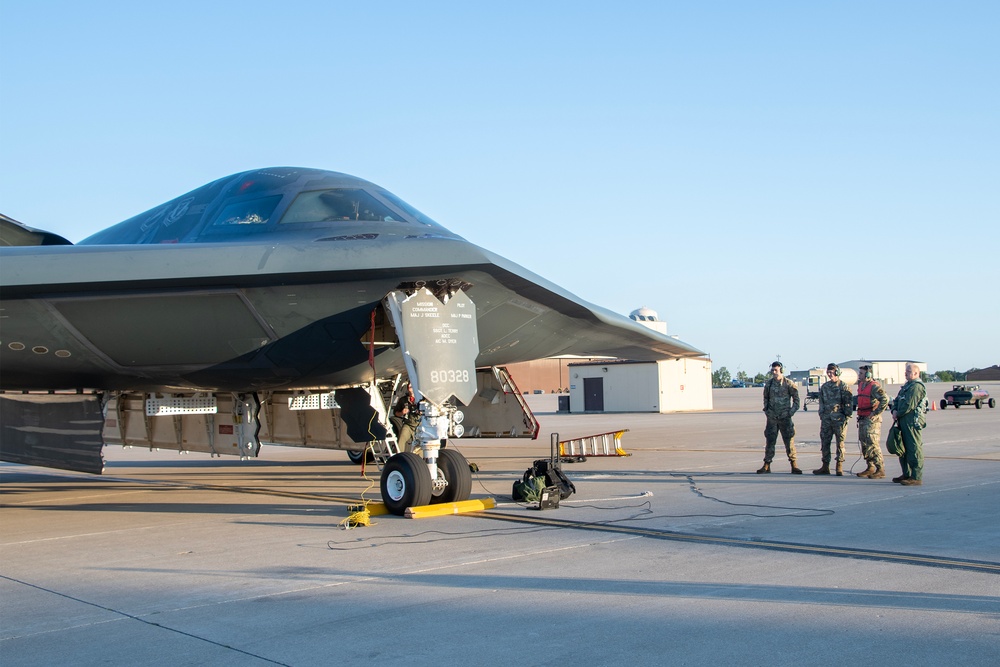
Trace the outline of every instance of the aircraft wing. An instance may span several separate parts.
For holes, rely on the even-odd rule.
[[[497,354],[501,360],[497,365],[567,354],[583,356],[605,356],[642,361],[689,357],[704,357],[706,353],[686,343],[648,328],[621,315],[587,302],[560,287],[500,256],[481,250],[487,260],[491,277],[516,295],[497,308],[479,316],[488,323],[506,323],[496,327],[499,339],[490,346],[480,346],[489,354]],[[537,352],[515,349],[522,345]],[[505,326],[511,330],[505,333],[501,331]]]
[[[55,234],[31,228],[3,214],[0,214],[0,246],[72,245],[69,241]]]

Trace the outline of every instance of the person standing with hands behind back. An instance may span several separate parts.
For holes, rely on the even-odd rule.
[[[826,370],[828,381],[821,386],[819,394],[819,414],[821,421],[820,437],[821,441],[822,467],[812,472],[817,475],[830,475],[831,441],[836,438],[837,447],[836,462],[836,476],[842,476],[845,453],[844,444],[848,420],[853,411],[853,396],[847,386],[840,378],[841,371],[835,363],[829,363]]]
[[[783,366],[778,360],[771,364],[771,377],[765,384],[763,392],[763,409],[767,419],[764,433],[766,442],[764,465],[755,472],[759,474],[770,473],[770,465],[775,453],[775,447],[779,431],[782,437],[790,464],[792,474],[803,474],[796,464],[796,452],[794,442],[795,432],[792,417],[800,405],[798,390],[795,383],[783,376]]]
[[[926,388],[920,380],[920,370],[916,364],[906,363],[904,375],[907,381],[900,389],[893,403],[892,414],[902,438],[904,452],[899,458],[902,471],[901,476],[891,480],[906,486],[917,486],[922,484],[923,455],[921,430],[926,424],[924,413],[926,400]]]

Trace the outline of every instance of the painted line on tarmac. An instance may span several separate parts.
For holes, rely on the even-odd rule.
[[[637,494],[625,495],[602,498],[591,498],[570,500],[566,499],[560,500],[560,504],[564,505],[576,503],[584,504],[596,502],[605,502],[625,500],[632,500],[653,497],[653,493],[649,491],[644,491]],[[514,501],[510,502],[497,502],[496,508],[513,507],[524,507],[532,503],[524,501]]]
[[[761,549],[794,553],[936,567],[1000,574],[1000,563],[993,562],[915,554],[786,542],[709,536],[663,530],[599,523],[512,515],[486,511],[473,516],[526,524],[633,535],[664,540]]]

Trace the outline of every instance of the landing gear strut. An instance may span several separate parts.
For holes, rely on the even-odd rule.
[[[463,290],[471,286],[460,280],[442,279],[430,282],[425,281],[390,292],[383,302],[396,332],[414,396],[420,402],[421,420],[413,441],[422,453],[422,459],[411,453],[402,452],[391,457],[384,467],[380,484],[383,500],[390,511],[402,515],[407,507],[467,500],[471,492],[471,472],[464,456],[452,450],[443,449],[442,444],[448,437],[460,437],[464,430],[461,426],[462,414],[449,402],[452,397],[467,406],[476,394],[476,361],[479,351],[475,306]],[[428,289],[430,283],[435,291]]]

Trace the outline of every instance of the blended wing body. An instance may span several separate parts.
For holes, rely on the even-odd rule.
[[[493,366],[563,354],[618,356],[640,360],[703,356],[702,351],[583,301],[517,265],[460,238],[378,186],[347,175],[308,169],[280,168],[241,173],[210,184],[99,233],[77,245],[30,245],[0,248],[3,266],[0,293],[3,307],[0,387],[4,390],[165,390],[246,391],[348,386],[371,378],[368,338],[385,338],[378,305],[389,291],[415,285],[461,284],[476,304],[480,353],[477,366]],[[404,371],[399,348],[386,344],[374,349],[375,372],[389,376]]]
[[[583,301],[517,265],[455,235],[381,187],[351,176],[313,169],[275,168],[241,173],[213,182],[75,244],[3,217],[0,228],[0,460],[101,473],[105,443],[256,457],[263,443],[349,450],[364,459],[366,446],[382,463],[382,498],[395,514],[413,505],[468,499],[472,480],[462,454],[443,447],[451,436],[536,437],[537,423],[502,365],[566,354],[649,360],[704,356],[698,349]],[[424,413],[415,436],[424,458],[400,449],[387,430],[386,397],[394,398],[406,374]]]

